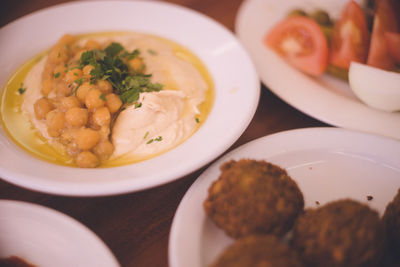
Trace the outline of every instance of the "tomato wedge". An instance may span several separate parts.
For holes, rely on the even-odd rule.
[[[335,24],[331,42],[330,64],[345,69],[349,69],[350,63],[353,61],[361,63],[365,63],[367,59],[369,44],[369,35],[367,23],[364,13],[360,6],[352,0],[344,7],[341,17]]]
[[[376,2],[377,6],[374,18],[371,40],[368,59],[367,64],[375,67],[387,70],[392,70],[395,66],[395,60],[390,54],[388,50],[385,38],[385,32],[398,32],[399,27],[397,23],[396,12],[396,8],[395,3],[393,3],[389,0],[379,0]]]
[[[397,63],[400,63],[400,33],[389,32],[385,32],[385,39],[387,48],[389,53]]]
[[[265,44],[274,50],[287,60],[292,65],[298,69],[308,74],[316,76],[321,75],[326,69],[328,61],[328,44],[323,32],[317,23],[310,18],[301,16],[290,16],[285,19],[273,27],[267,34],[264,40]]]

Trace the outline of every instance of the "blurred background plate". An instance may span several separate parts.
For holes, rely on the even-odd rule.
[[[88,228],[72,218],[64,214],[49,208],[35,204],[28,203],[20,201],[6,200],[0,200],[0,258],[4,258],[12,256],[16,256],[38,267],[86,267],[90,266],[103,267],[116,267],[120,266],[118,262],[112,253],[104,243]]]
[[[347,0],[328,0],[324,1],[312,0],[288,0],[284,1],[266,0],[245,0],[239,9],[235,24],[235,28],[237,35],[249,52],[255,64],[260,77],[264,85],[280,98],[297,109],[308,115],[331,125],[373,133],[400,139],[400,112],[392,113],[376,110],[365,105],[354,95],[347,83],[326,74],[318,78],[313,78],[293,68],[273,51],[264,46],[263,40],[268,31],[278,22],[285,18],[292,9],[299,8],[309,12],[315,11],[318,7],[325,10],[334,18],[338,17]]]

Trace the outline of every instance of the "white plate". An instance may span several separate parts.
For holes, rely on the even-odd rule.
[[[321,205],[332,200],[348,197],[368,204],[382,214],[387,204],[394,196],[400,186],[400,142],[389,138],[337,128],[307,128],[278,133],[260,138],[242,146],[230,152],[214,163],[195,181],[183,198],[174,217],[169,239],[169,262],[171,267],[182,267],[189,266],[193,267],[208,266],[233,239],[229,238],[208,219],[203,209],[203,203],[207,196],[208,189],[212,182],[220,176],[220,165],[229,160],[247,158],[269,161],[286,169],[288,173],[297,183],[303,193],[306,208],[317,206],[316,201]],[[374,196],[372,201],[367,201],[367,196]]]
[[[104,243],[91,231],[87,227],[70,217],[64,214],[49,208],[35,204],[18,201],[6,200],[0,200],[0,258],[5,258],[11,256],[17,256],[36,266],[45,267],[52,267],[56,266],[61,267],[86,267],[90,266],[103,267],[116,267],[120,266],[118,262],[112,253]]]
[[[81,33],[118,30],[150,33],[172,40],[188,48],[201,59],[208,69],[213,79],[215,88],[215,101],[209,116],[200,129],[184,143],[170,151],[150,160],[127,166],[103,169],[82,169],[58,166],[35,158],[24,152],[11,141],[2,129],[0,129],[0,177],[18,185],[39,191],[67,195],[105,195],[136,191],[165,183],[181,177],[205,165],[229,148],[240,136],[252,119],[258,103],[260,88],[260,83],[250,57],[235,36],[225,28],[208,17],[186,8],[162,2],[152,1],[97,1],[64,4],[39,11],[19,19],[0,29],[0,85],[3,85],[10,76],[21,64],[53,44],[64,33]]]
[[[278,96],[289,104],[308,115],[332,125],[369,132],[400,139],[400,112],[392,113],[376,110],[365,105],[353,94],[347,83],[338,79],[325,75],[317,79],[308,76],[293,68],[275,53],[263,44],[263,39],[270,28],[285,17],[289,11],[295,8],[301,8],[307,11],[313,11],[317,8],[322,8],[330,13],[335,18],[339,17],[342,8],[349,1],[345,0],[287,0],[283,1],[267,0],[245,0],[241,6],[237,15],[235,29],[238,36],[248,50],[254,62],[263,83]]]

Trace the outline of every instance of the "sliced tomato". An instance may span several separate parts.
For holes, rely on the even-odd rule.
[[[272,28],[267,34],[264,40],[265,44],[274,50],[287,60],[291,65],[304,72],[311,75],[317,76],[323,73],[327,67],[328,57],[328,45],[323,32],[317,23],[310,18],[301,16],[290,16],[285,19]]]
[[[386,32],[385,35],[386,46],[387,46],[389,54],[392,56],[397,63],[400,63],[400,33],[388,32]]]
[[[350,63],[353,61],[361,63],[365,63],[367,59],[369,44],[369,33],[366,18],[362,9],[357,3],[352,0],[344,7],[341,16],[341,18],[335,23],[331,42],[330,64],[345,69],[349,69]]]
[[[397,23],[396,12],[396,5],[389,0],[379,0],[376,2],[377,8],[374,17],[369,53],[368,57],[367,64],[375,67],[387,70],[392,70],[395,66],[395,62],[394,58],[390,55],[385,38],[385,32],[398,32],[399,27]]]

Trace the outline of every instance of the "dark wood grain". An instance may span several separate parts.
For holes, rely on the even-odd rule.
[[[122,266],[154,266],[161,267],[168,266],[167,252],[169,231],[174,214],[181,199],[189,187],[207,166],[206,166],[174,182],[140,192],[108,197],[87,197],[89,198],[55,196],[28,190],[12,185],[2,180],[0,182],[0,198],[26,201],[43,205],[53,208],[71,216],[86,225],[92,230],[106,243],[116,256]],[[266,135],[296,128],[326,126],[325,124],[307,116],[293,108],[278,98],[263,86],[259,103],[255,116],[246,130],[238,140],[228,151],[247,142]],[[205,14],[216,20],[233,32],[235,17],[242,0],[170,0],[169,2],[185,6]],[[11,21],[36,10],[67,1],[59,0],[18,0],[14,1],[0,1],[0,27]]]

